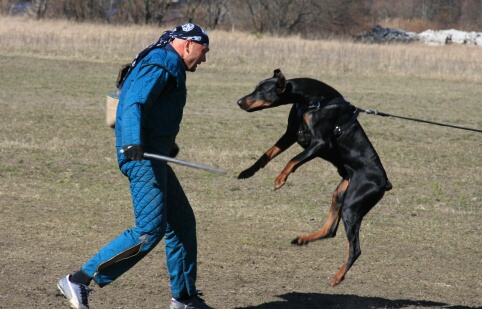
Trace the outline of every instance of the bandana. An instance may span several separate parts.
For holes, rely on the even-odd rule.
[[[188,23],[181,26],[175,27],[170,33],[171,38],[172,36],[171,42],[173,38],[176,38],[186,40],[190,40],[207,47],[209,47],[209,38],[205,30],[200,27],[192,23]]]
[[[190,40],[204,46],[209,47],[209,38],[207,34],[204,29],[192,23],[188,23],[183,25],[175,27],[172,31],[165,31],[161,36],[158,41],[152,44],[142,51],[135,57],[130,66],[127,72],[119,84],[121,89],[123,84],[127,77],[137,64],[151,51],[158,48],[164,48],[167,44],[171,42],[176,38],[184,40]]]

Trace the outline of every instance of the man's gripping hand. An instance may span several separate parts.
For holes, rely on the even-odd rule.
[[[173,145],[170,151],[169,156],[170,157],[175,158],[179,152],[180,150],[179,146],[175,143],[173,143]]]
[[[121,153],[122,153],[128,158],[132,160],[142,161],[144,153],[144,151],[142,145],[126,145],[122,147]]]

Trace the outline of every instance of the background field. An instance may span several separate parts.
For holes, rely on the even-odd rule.
[[[241,111],[234,102],[252,89],[262,79],[270,77],[274,68],[281,68],[288,78],[307,76],[323,80],[341,91],[353,104],[363,108],[375,108],[387,113],[482,129],[482,48],[461,46],[429,47],[422,45],[364,45],[335,41],[305,41],[298,38],[256,38],[245,34],[213,32],[208,61],[188,76],[188,103],[178,141],[181,148],[179,158],[227,169],[225,177],[174,165],[196,213],[198,224],[199,260],[199,287],[205,294],[205,298],[214,308],[440,308],[465,309],[482,307],[482,252],[481,248],[482,196],[482,134],[362,114],[359,119],[378,151],[394,187],[364,220],[362,228],[362,254],[341,285],[332,289],[327,282],[343,263],[347,247],[342,226],[337,237],[298,248],[289,245],[293,237],[319,229],[325,223],[332,192],[339,180],[333,166],[317,159],[300,168],[280,191],[272,191],[274,179],[284,166],[300,149],[296,145],[249,180],[239,181],[235,177],[275,142],[285,130],[288,106],[251,114]],[[55,289],[58,278],[77,269],[102,246],[134,223],[127,183],[116,167],[113,131],[104,124],[105,95],[113,90],[118,67],[159,36],[159,28],[78,25],[60,21],[39,23],[0,17],[0,178],[0,292],[0,308],[63,308],[67,306]],[[95,288],[91,298],[91,308],[165,308],[170,294],[162,244],[126,275],[104,289]]]

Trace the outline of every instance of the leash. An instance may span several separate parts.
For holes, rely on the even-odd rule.
[[[424,123],[441,126],[453,128],[470,131],[481,133],[482,133],[482,130],[458,126],[429,121],[415,118],[406,117],[388,114],[386,113],[380,112],[377,110],[373,110],[367,109],[367,110],[356,107],[357,110],[364,113],[371,115],[376,115],[384,117],[389,117],[402,119],[412,121]]]

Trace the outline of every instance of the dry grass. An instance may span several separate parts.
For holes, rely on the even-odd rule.
[[[275,142],[286,128],[287,106],[255,113],[242,112],[236,105],[236,100],[253,89],[258,81],[271,75],[274,68],[280,67],[288,77],[310,75],[336,86],[354,105],[379,109],[390,113],[482,129],[480,102],[482,95],[480,49],[465,47],[432,48],[421,45],[371,46],[332,41],[319,42],[277,38],[256,38],[245,34],[212,32],[213,43],[208,62],[200,66],[197,73],[188,75],[188,102],[178,140],[181,150],[179,158],[227,169],[228,175],[222,177],[184,167],[174,166],[196,213],[199,245],[199,284],[209,304],[217,308],[273,309],[340,308],[358,309],[443,308],[473,309],[482,306],[481,266],[482,178],[482,142],[479,134],[386,118],[362,115],[359,119],[379,153],[394,187],[363,221],[361,236],[362,255],[339,288],[328,288],[327,281],[341,265],[346,253],[346,243],[342,226],[336,238],[312,244],[302,249],[289,246],[292,237],[319,229],[326,220],[331,194],[339,180],[334,168],[322,160],[312,160],[292,175],[281,191],[272,191],[274,179],[290,158],[301,150],[294,146],[249,180],[239,181],[235,177]],[[28,21],[1,18],[0,23],[0,107],[2,118],[0,125],[0,243],[2,250],[0,308],[63,308],[67,304],[57,295],[55,284],[58,277],[76,269],[105,243],[133,224],[132,209],[127,181],[116,167],[113,132],[105,124],[105,94],[112,90],[118,66],[159,35],[159,29]],[[164,308],[169,295],[163,248],[159,246],[149,256],[113,284],[91,295],[91,308]],[[433,60],[430,68],[414,57],[440,60],[441,70]],[[471,54],[472,68],[459,54]]]
[[[266,71],[278,66],[291,68],[293,73],[313,76],[326,75],[342,76],[348,74],[371,76],[378,75],[431,78],[438,79],[480,82],[482,78],[481,70],[482,64],[482,47],[456,46],[431,47],[418,43],[407,45],[368,45],[344,41],[316,41],[304,40],[297,37],[282,38],[270,37],[257,37],[249,34],[212,31],[210,35],[211,39],[211,48],[209,66],[223,70],[241,71],[245,72]],[[128,62],[140,50],[154,41],[163,31],[157,27],[93,25],[95,24],[77,24],[66,21],[39,21],[0,17],[0,43],[2,47],[1,53],[32,55],[40,57],[48,57],[118,63]]]

